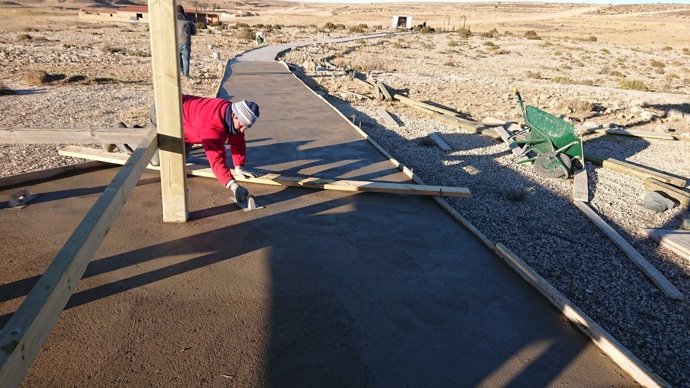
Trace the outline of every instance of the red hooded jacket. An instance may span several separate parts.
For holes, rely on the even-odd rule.
[[[232,102],[219,98],[207,98],[188,95],[182,95],[182,106],[184,143],[202,144],[211,168],[219,182],[224,186],[234,178],[226,162],[225,142],[229,144],[234,166],[244,166],[246,151],[246,145],[244,133],[230,134],[225,117]]]

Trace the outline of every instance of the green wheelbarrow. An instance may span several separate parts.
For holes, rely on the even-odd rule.
[[[574,125],[533,106],[525,107],[520,92],[514,89],[525,123],[520,131],[510,136],[510,140],[521,147],[522,151],[515,157],[517,163],[526,163],[531,162],[534,170],[538,175],[549,178],[560,178],[567,179],[571,176],[574,164],[580,167],[584,165],[584,158],[582,140]]]

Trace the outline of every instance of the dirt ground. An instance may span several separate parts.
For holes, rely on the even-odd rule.
[[[622,127],[685,136],[690,132],[690,107],[688,96],[690,84],[690,5],[677,5],[469,4],[366,4],[362,5],[257,2],[227,5],[231,8],[255,12],[257,16],[237,18],[237,23],[200,30],[192,45],[192,79],[181,84],[184,93],[214,96],[227,59],[255,46],[250,39],[255,31],[264,30],[270,44],[317,38],[319,31],[331,37],[387,30],[392,15],[412,15],[415,25],[424,23],[437,31],[339,45],[313,46],[287,53],[284,59],[306,76],[306,80],[315,90],[353,104],[369,102],[346,92],[371,93],[324,69],[331,64],[368,73],[414,99],[433,101],[479,121],[485,117],[521,121],[511,90],[517,86],[527,102],[580,124]],[[1,127],[110,127],[119,120],[131,124],[144,123],[153,92],[147,25],[121,23],[80,21],[75,14],[80,3],[67,2],[50,7],[49,3],[27,7],[5,3],[0,8],[0,92]],[[11,146],[0,145],[0,177],[75,162],[59,156],[52,145]],[[677,155],[674,160],[655,167],[683,177],[689,174],[687,155]],[[678,386],[687,386],[687,372],[664,371],[662,376]],[[671,365],[665,353],[645,359]],[[678,278],[687,279],[690,271],[683,266]],[[3,304],[3,314],[15,308],[16,304]],[[616,213],[626,206],[611,200]],[[640,221],[622,214],[631,225]],[[674,219],[688,212],[676,209]],[[404,114],[425,117],[409,109]],[[645,336],[643,348],[653,341]],[[690,359],[685,353],[674,360]],[[464,25],[472,34],[461,31]]]

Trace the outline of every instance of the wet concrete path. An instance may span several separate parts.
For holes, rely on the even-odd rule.
[[[343,386],[425,386],[442,387],[495,386],[630,386],[635,384],[524,281],[429,198],[387,194],[358,194],[247,185],[266,209],[245,213],[230,204],[228,192],[213,179],[189,178],[191,221],[182,225],[162,224],[159,179],[155,172],[146,172],[105,241],[25,380],[25,386],[285,386],[308,387]],[[407,182],[407,177],[356,132],[344,118],[302,84],[280,63],[240,59],[229,67],[219,96],[258,101],[262,118],[249,132],[248,166],[260,170],[322,177]],[[41,194],[37,201],[21,211],[0,210],[4,257],[9,257],[0,274],[2,324],[116,172],[112,168],[36,183],[31,190]]]

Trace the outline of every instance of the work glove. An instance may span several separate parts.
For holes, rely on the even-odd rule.
[[[242,176],[244,178],[256,178],[257,174],[248,170],[243,168],[243,166],[235,166],[233,174],[236,175]]]
[[[233,195],[237,201],[242,202],[246,202],[249,195],[249,191],[244,187],[239,185],[233,178],[232,180],[231,180],[227,183],[226,187],[230,189],[232,191]]]

